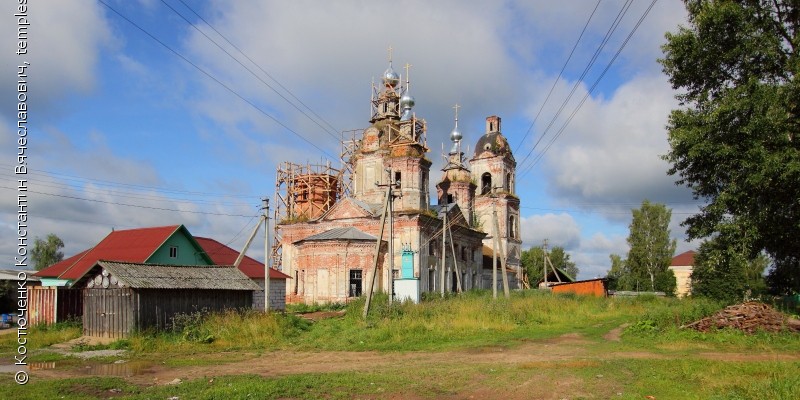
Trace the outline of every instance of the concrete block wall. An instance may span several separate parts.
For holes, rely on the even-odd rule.
[[[270,308],[273,310],[283,311],[286,307],[286,284],[284,279],[270,279]],[[259,291],[253,291],[253,309],[260,310],[264,309],[264,280],[253,280],[262,289]]]

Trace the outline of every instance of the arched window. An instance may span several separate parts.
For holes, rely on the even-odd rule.
[[[484,195],[490,193],[492,190],[492,178],[490,173],[488,172],[487,172],[481,175],[481,194]]]
[[[511,172],[507,173],[505,178],[505,182],[504,186],[506,191],[510,193],[513,193],[512,187],[511,176]]]
[[[509,233],[508,233],[510,238],[517,238],[517,225],[516,227],[517,222],[515,217],[514,216],[510,216],[508,225]]]

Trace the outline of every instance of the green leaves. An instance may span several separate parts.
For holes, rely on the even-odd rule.
[[[797,2],[772,0],[728,1],[720,0],[686,0],[690,24],[666,35],[667,43],[662,47],[665,57],[660,61],[674,88],[682,92],[677,96],[684,108],[672,111],[667,124],[671,151],[663,157],[673,165],[667,173],[677,177],[676,183],[690,187],[696,198],[709,201],[700,213],[684,221],[691,239],[726,234],[725,243],[734,243],[745,259],[750,259],[765,249],[781,268],[800,269],[800,184],[800,140],[796,137],[800,126],[800,94],[798,45],[800,21]]]

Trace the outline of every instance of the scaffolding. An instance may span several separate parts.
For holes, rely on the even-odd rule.
[[[343,194],[343,169],[332,168],[330,160],[324,164],[301,164],[286,162],[279,164],[276,171],[275,209],[273,217],[275,222],[273,234],[275,239],[271,250],[272,264],[275,268],[282,269],[282,250],[279,226],[283,224],[287,224],[315,219],[319,217],[334,205]]]

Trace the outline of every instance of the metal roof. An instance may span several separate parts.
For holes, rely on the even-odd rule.
[[[303,241],[313,241],[336,240],[352,240],[373,241],[377,240],[377,238],[352,227],[346,227],[342,228],[336,228],[317,234],[305,238],[297,241],[295,243]]]
[[[0,280],[18,280],[19,272],[25,272],[27,276],[27,281],[41,281],[38,277],[32,275],[37,271],[31,270],[22,270],[4,269],[0,269]]]
[[[145,261],[171,236],[180,229],[181,225],[141,228],[113,231],[95,246],[74,256],[39,271],[36,275],[40,277],[58,277],[62,279],[76,279],[84,275],[99,260],[115,260],[140,263]]]
[[[216,240],[209,238],[195,236],[194,238],[209,256],[216,265],[233,265],[239,254],[239,252],[224,244]],[[238,268],[251,279],[264,279],[265,273],[265,268],[264,263],[245,255]],[[291,279],[289,276],[273,268],[270,271],[270,279]]]
[[[137,289],[205,289],[228,290],[260,290],[262,289],[243,273],[232,266],[187,266],[161,265],[105,261],[98,261],[92,269],[81,280],[92,272],[100,268],[104,269],[126,286]]]

